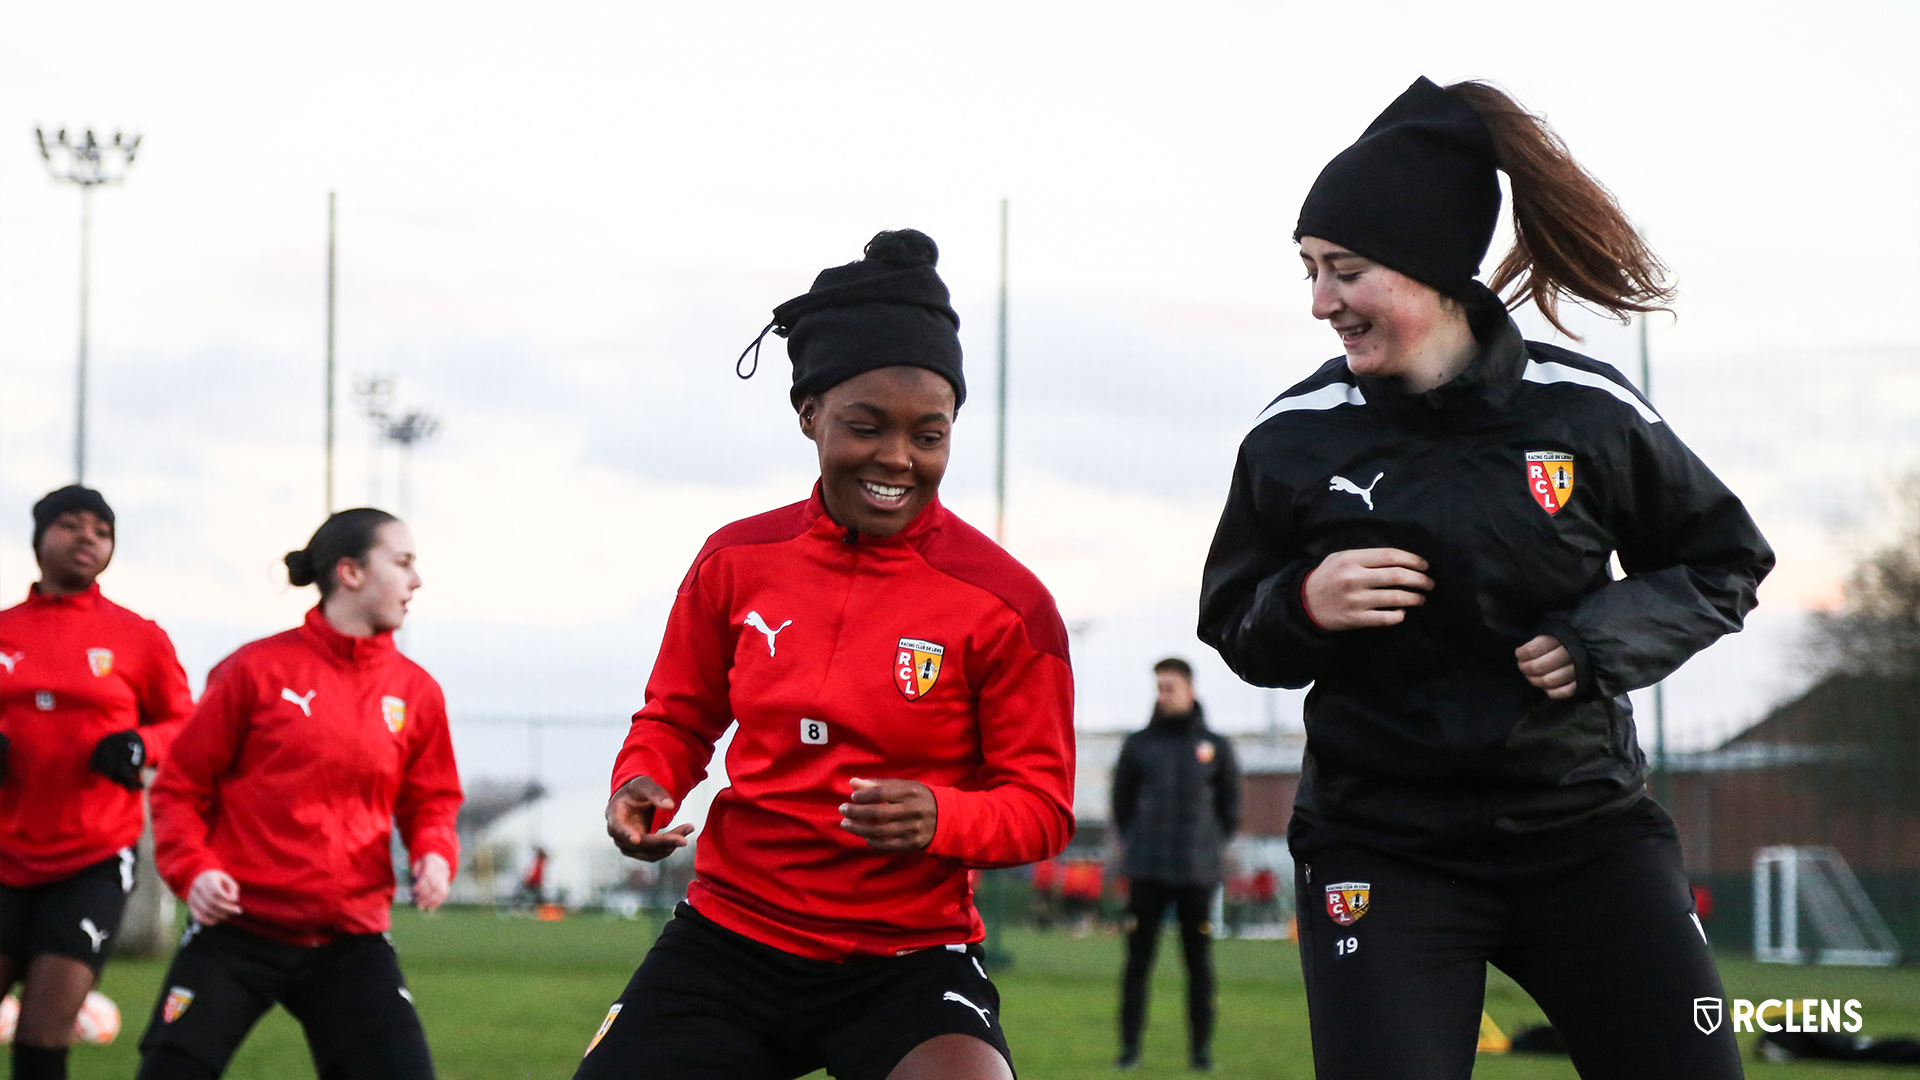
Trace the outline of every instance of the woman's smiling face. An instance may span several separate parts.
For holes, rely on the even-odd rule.
[[[1313,287],[1312,315],[1328,322],[1340,337],[1351,372],[1375,378],[1421,376],[1436,338],[1454,339],[1464,327],[1464,314],[1433,288],[1352,251],[1309,235],[1300,239],[1299,253]]]
[[[820,462],[823,500],[836,523],[872,536],[887,537],[899,532],[935,498],[949,460],[951,428],[956,407],[954,387],[944,377],[921,367],[894,366],[866,372],[801,403],[800,420],[803,433],[816,443]]]

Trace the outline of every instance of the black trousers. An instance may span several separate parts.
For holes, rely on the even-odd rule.
[[[324,945],[307,947],[285,944],[224,926],[202,927],[192,924],[170,967],[141,1043],[142,1059],[138,1080],[209,1080],[220,1075],[254,1024],[277,1002],[302,1025],[319,1080],[434,1080],[426,1037],[407,990],[392,945],[383,934],[344,935]]]
[[[1187,972],[1187,998],[1191,1055],[1200,1059],[1209,1053],[1214,1022],[1214,973],[1211,955],[1212,926],[1209,921],[1214,886],[1174,884],[1152,879],[1134,878],[1129,881],[1127,953],[1121,992],[1120,1031],[1123,1054],[1137,1052],[1147,1013],[1149,983],[1164,915],[1169,904],[1175,909]]]
[[[1498,852],[1479,866],[1425,863],[1360,847],[1295,843],[1298,922],[1317,1076],[1323,1080],[1465,1080],[1472,1075],[1488,963],[1512,977],[1536,1000],[1563,1038],[1583,1080],[1729,1080],[1743,1075],[1730,1022],[1704,1034],[1695,1026],[1695,999],[1725,1000],[1709,948],[1695,912],[1670,819],[1649,801],[1639,828],[1615,829],[1601,844],[1575,838],[1557,854]]]

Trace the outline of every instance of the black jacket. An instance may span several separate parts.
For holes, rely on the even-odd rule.
[[[1198,634],[1244,679],[1259,686],[1313,687],[1305,710],[1308,743],[1295,818],[1388,842],[1424,845],[1570,824],[1630,804],[1644,793],[1644,769],[1625,692],[1655,683],[1719,636],[1739,629],[1774,556],[1743,507],[1621,375],[1610,366],[1550,345],[1527,342],[1507,319],[1461,376],[1428,394],[1409,395],[1396,382],[1355,377],[1338,358],[1270,404],[1243,443],[1203,580]],[[1397,626],[1332,633],[1319,630],[1305,614],[1301,591],[1306,575],[1333,551],[1394,546],[1428,559],[1434,591]],[[1579,683],[1572,700],[1550,701],[1519,674],[1513,650],[1540,632],[1558,637],[1574,658]],[[1614,581],[1608,559],[1616,552],[1627,577]]]
[[[1215,885],[1223,878],[1224,847],[1239,823],[1240,773],[1230,741],[1208,729],[1198,702],[1190,713],[1173,716],[1156,711],[1147,728],[1129,735],[1122,745],[1112,781],[1113,819],[1125,842],[1120,872],[1131,878],[1148,878],[1173,884]]]

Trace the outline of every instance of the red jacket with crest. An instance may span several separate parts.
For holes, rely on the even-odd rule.
[[[144,824],[140,795],[90,770],[89,761],[97,743],[107,734],[139,727],[149,762],[160,762],[193,707],[189,686],[170,639],[157,625],[102,597],[97,584],[82,593],[51,598],[32,591],[24,603],[0,612],[0,731],[10,741],[5,774],[0,780],[0,884],[24,888],[65,878],[136,843]]]
[[[295,944],[317,944],[339,934],[387,931],[395,886],[389,841],[396,823],[413,862],[431,852],[459,865],[455,822],[462,799],[441,689],[431,676],[395,648],[391,633],[356,638],[335,631],[315,607],[300,628],[250,643],[214,667],[201,701],[159,773],[151,793],[158,870],[171,889],[184,897],[196,876],[209,869],[225,870],[240,886],[238,927]]]
[[[645,774],[680,799],[705,775],[714,745],[735,718],[739,724],[725,762],[730,785],[715,798],[698,845],[690,901],[704,916],[758,941],[803,956],[829,960],[979,940],[984,930],[972,901],[967,868],[1019,865],[1058,854],[1073,834],[1073,693],[1065,630],[1049,593],[1029,571],[935,500],[895,537],[873,538],[841,528],[826,514],[817,490],[812,499],[729,525],[710,538],[679,590],[646,694],[614,769],[613,789]],[[838,824],[853,778],[920,780],[932,790],[939,809],[929,848],[909,853],[875,851]]]

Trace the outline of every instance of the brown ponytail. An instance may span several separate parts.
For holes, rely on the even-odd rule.
[[[1636,312],[1669,311],[1675,290],[1666,281],[1668,270],[1629,221],[1610,192],[1581,167],[1543,119],[1531,113],[1503,91],[1487,83],[1468,80],[1445,88],[1472,106],[1490,128],[1500,166],[1509,176],[1513,204],[1514,244],[1493,273],[1488,285],[1513,308],[1531,300],[1557,331],[1577,339],[1558,317],[1559,298],[1569,296],[1625,319]]]

